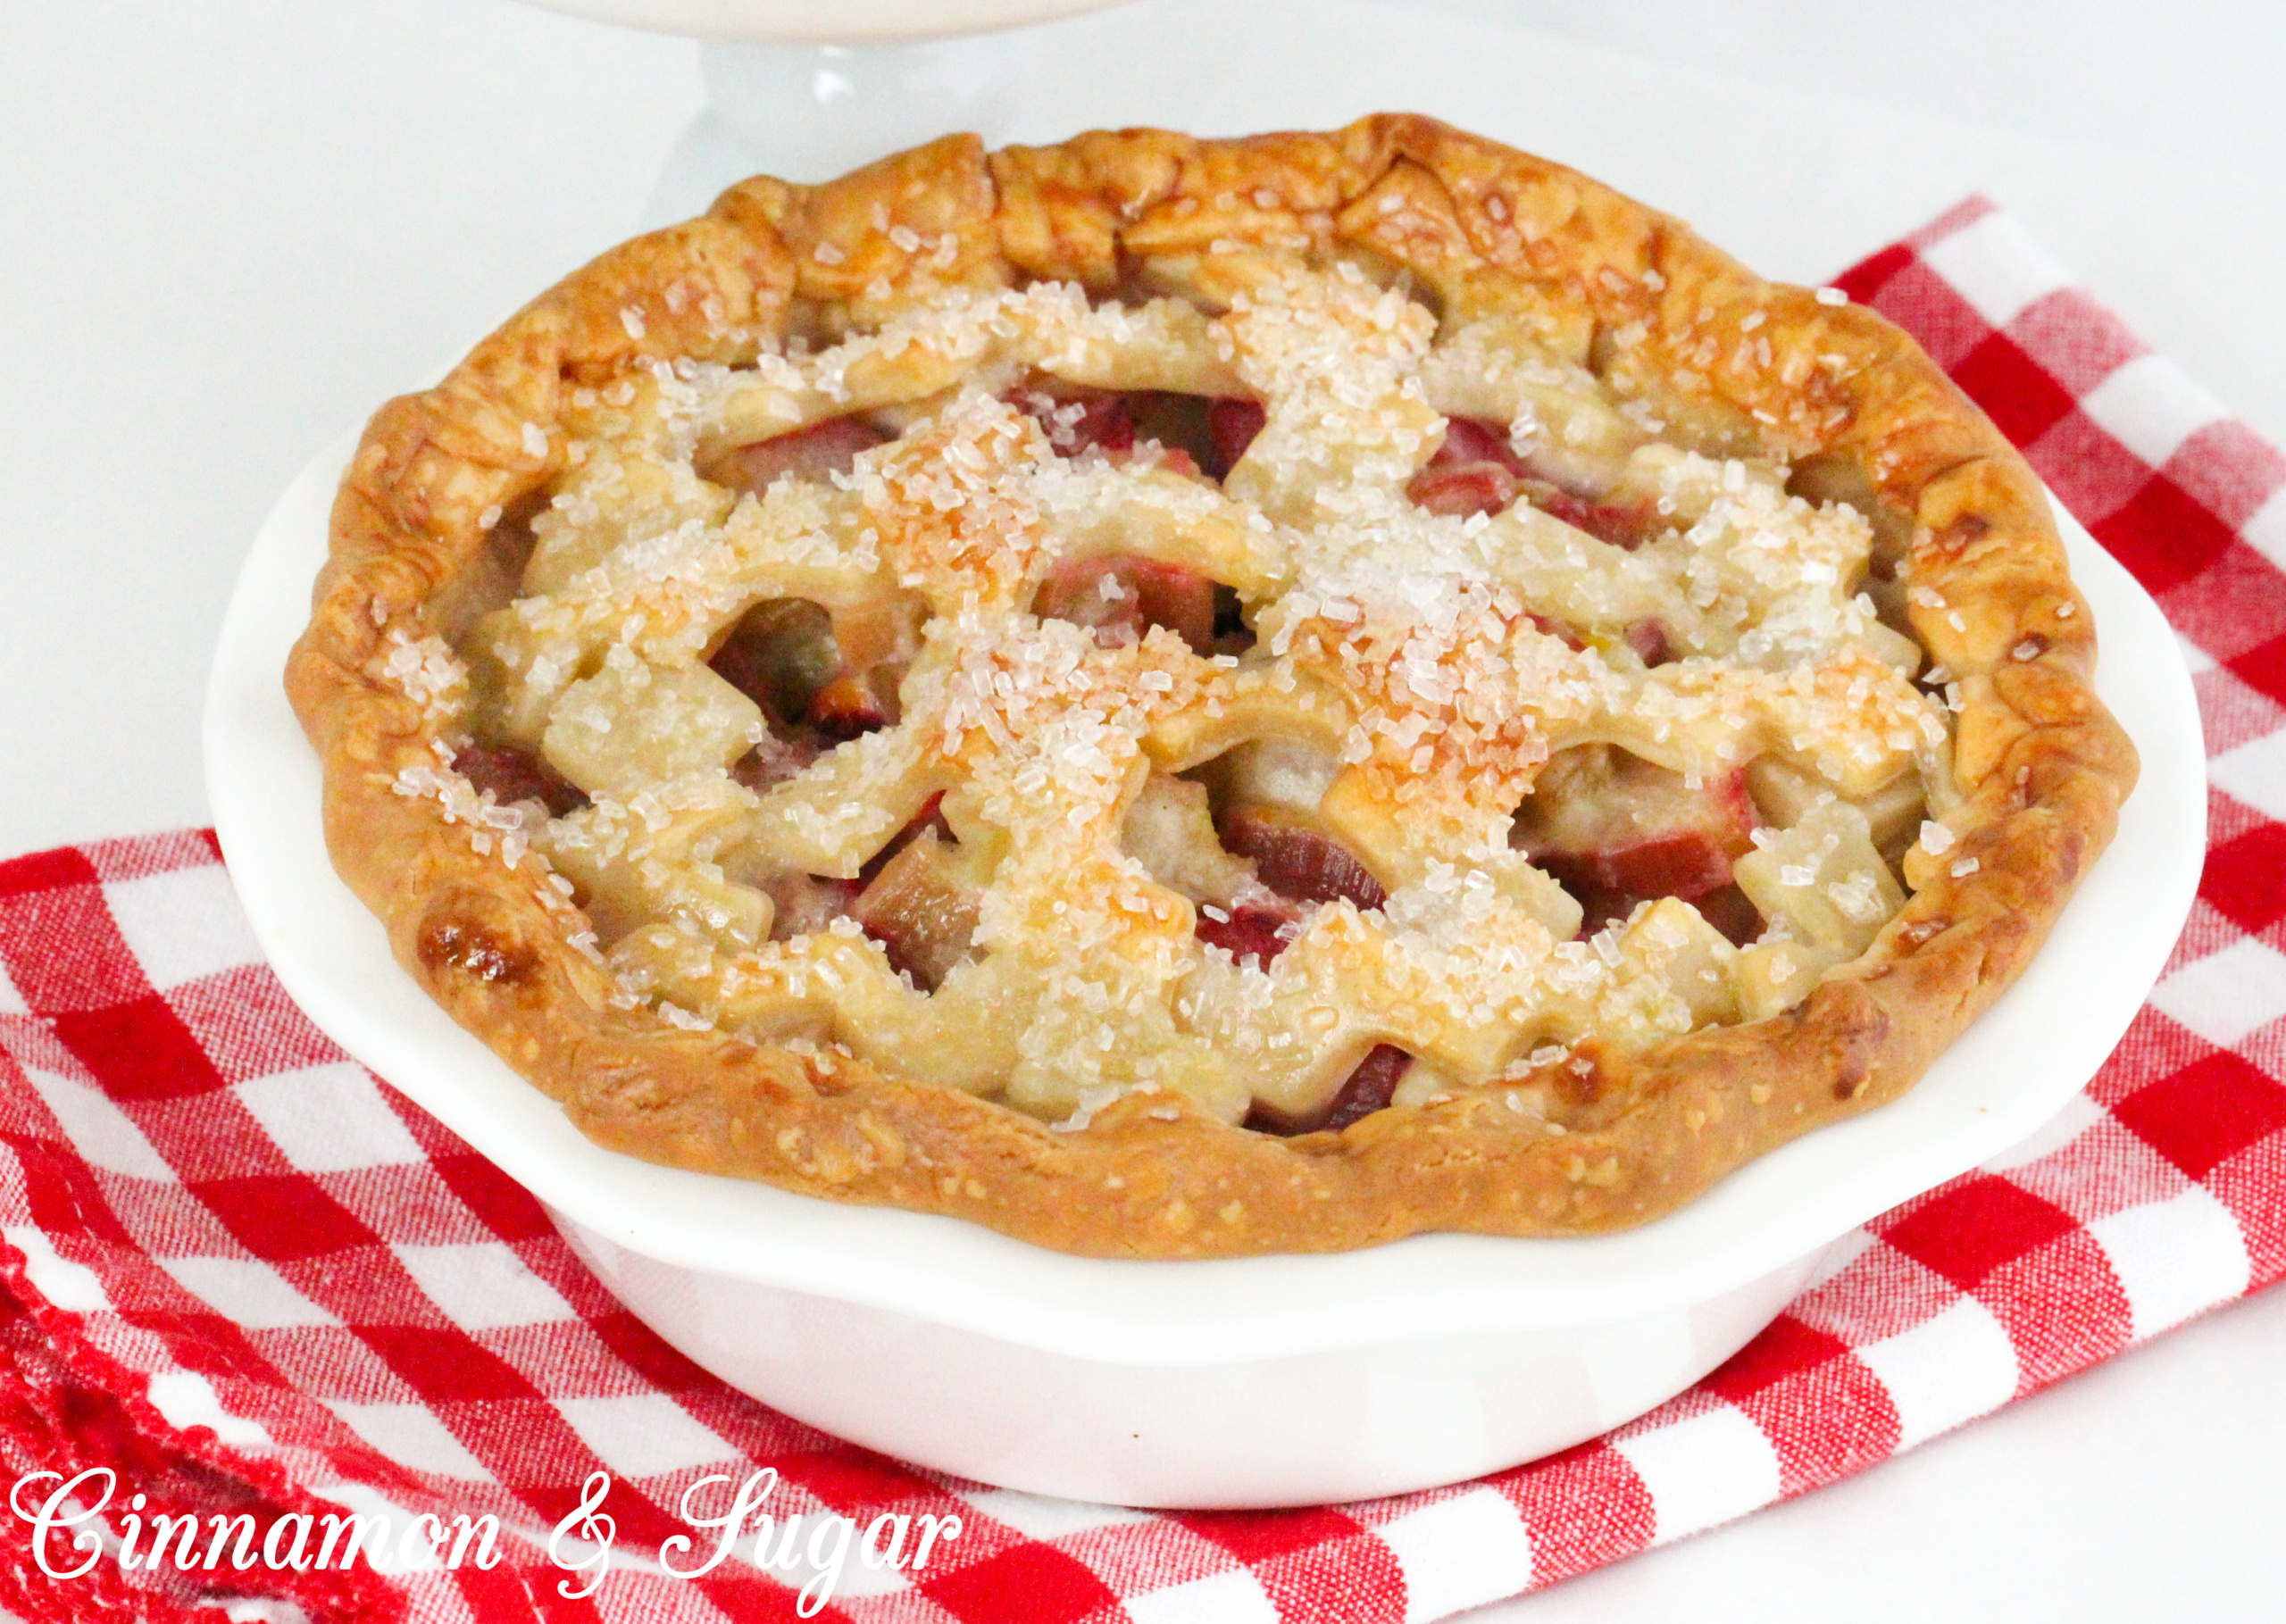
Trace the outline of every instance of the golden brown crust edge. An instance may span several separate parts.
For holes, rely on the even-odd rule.
[[[1214,141],[1150,130],[1089,133],[1055,147],[985,152],[955,136],[814,188],[756,179],[731,189],[705,217],[616,248],[527,306],[431,390],[388,403],[372,421],[341,489],[312,621],[288,663],[288,694],[324,762],[328,844],[340,874],[387,925],[396,955],[444,1007],[612,1149],[822,1196],[953,1214],[1052,1248],[1097,1255],[1169,1257],[1346,1250],[1431,1229],[1556,1236],[1619,1228],[1673,1211],[1740,1164],[1800,1134],[1896,1098],[2020,970],[2110,835],[2137,770],[2133,747],[2092,693],[2095,632],[2031,470],[1910,340],[1873,314],[1757,279],[1677,222],[1564,168],[1414,115],[1376,115],[1338,131]],[[1636,1055],[1594,1052],[1594,1071],[1556,1079],[1588,1124],[1561,1138],[1530,1133],[1485,1099],[1381,1112],[1341,1133],[1267,1138],[1188,1112],[1164,1120],[1164,1096],[1121,1101],[1072,1135],[969,1095],[666,1025],[613,1005],[608,975],[575,949],[537,858],[513,870],[393,785],[399,767],[429,761],[420,708],[377,671],[387,626],[435,629],[453,613],[449,587],[481,554],[483,511],[533,500],[561,465],[560,396],[647,356],[739,360],[754,335],[869,325],[927,287],[1061,278],[1112,292],[1145,263],[1164,279],[1231,239],[1370,257],[1403,268],[1447,314],[1523,304],[1586,344],[1608,377],[1660,390],[1710,451],[1759,441],[1875,512],[1877,529],[1946,607],[1912,606],[1916,635],[1963,683],[1956,762],[1965,836],[1861,959],[1834,972],[1796,1010],[1752,1026],[1711,1029]],[[900,226],[936,245],[950,231],[956,252],[905,253],[890,236]],[[527,450],[526,423],[549,432],[547,457]]]

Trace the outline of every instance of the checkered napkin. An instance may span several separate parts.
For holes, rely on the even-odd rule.
[[[295,1570],[122,1566],[115,1553],[66,1580],[29,1564],[29,1523],[7,1515],[0,1605],[34,1620],[97,1613],[173,1620],[236,1595],[239,1618],[643,1620],[789,1618],[806,1571],[767,1576],[742,1556],[688,1583],[648,1566],[688,1485],[774,1467],[777,1513],[958,1514],[963,1530],[908,1571],[847,1563],[821,1616],[905,1624],[1429,1620],[1573,1575],[1858,1470],[2270,1281],[2286,1261],[2286,462],[2077,289],[2008,217],[1978,199],[1850,271],[1840,285],[1912,329],[2161,602],[2193,653],[2215,784],[2203,897],[2154,997],[2091,1087],[2032,1143],[1867,1225],[1834,1270],[1739,1355],[1685,1395],[1603,1439],[1480,1482],[1371,1503],[1264,1513],[1150,1514],[1054,1502],[914,1471],[806,1428],[733,1393],[661,1344],[582,1270],[528,1195],[330,1045],[287,1000],[257,956],[209,837],[191,833],[64,849],[0,864],[0,1478],[26,1508],[86,1468],[111,1469],[113,1536],[157,1516],[247,1517],[263,1532],[350,1511],[501,1519],[503,1559],[490,1568]],[[617,1553],[634,1559],[577,1601],[543,1545],[596,1472],[609,1473]],[[80,1559],[51,1534],[51,1567]]]

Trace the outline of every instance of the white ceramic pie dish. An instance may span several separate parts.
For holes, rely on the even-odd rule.
[[[593,1146],[556,1108],[435,1007],[390,957],[381,927],[334,876],[321,837],[319,763],[283,698],[280,676],[325,551],[328,512],[351,441],[314,460],[281,497],[257,538],[231,603],[207,698],[208,789],[223,848],[254,931],[287,989],[333,1038],[534,1192],[608,1287],[671,1343],[729,1382],[796,1417],[894,1456],[996,1484],[1081,1499],[1147,1505],[1253,1506],[1348,1500],[1464,1479],[1594,1437],[1681,1391],[1741,1345],[1812,1278],[1835,1245],[1862,1221],[1998,1153],[2045,1124],[2094,1074],[2157,979],[2188,912],[2204,855],[2205,757],[2193,691],[2177,642],[2152,600],[2074,522],[2062,519],[2073,566],[2104,636],[2098,688],[2142,753],[2143,774],[2116,837],[2024,975],[1902,1101],[1765,1155],[1679,1213],[1626,1234],[1566,1242],[1430,1236],[1359,1253],[1176,1262],[1109,1262],[1055,1254],[947,1218],[827,1203],[757,1185],[650,1165]]]

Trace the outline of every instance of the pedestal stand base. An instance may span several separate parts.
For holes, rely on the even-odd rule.
[[[796,181],[823,181],[875,159],[951,131],[972,130],[994,146],[1011,139],[1039,54],[1032,31],[1022,30],[940,39],[832,46],[708,41],[700,46],[700,66],[711,103],[686,129],[668,158],[643,215],[646,229],[675,222],[704,211],[724,187],[754,173],[768,173]]]

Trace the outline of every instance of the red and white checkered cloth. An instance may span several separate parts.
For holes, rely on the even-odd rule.
[[[1856,1471],[2272,1280],[2286,1257],[2286,462],[2068,280],[2007,216],[1978,199],[1848,273],[1840,285],[1911,329],[2158,599],[2193,649],[2215,786],[2203,900],[2152,999],[2092,1086],[2032,1144],[1866,1226],[1841,1266],[1697,1389],[1603,1439],[1476,1483],[1371,1503],[1264,1513],[1151,1514],[1054,1502],[919,1473],[796,1424],[730,1391],[664,1346],[587,1275],[527,1194],[334,1047],[296,1010],[259,961],[209,837],[186,834],[59,850],[0,864],[0,1480],[108,1465],[149,1514],[250,1512],[257,1523],[349,1507],[500,1517],[510,1529],[541,1535],[574,1508],[591,1472],[608,1471],[620,1551],[655,1550],[684,1487],[708,1474],[779,1470],[775,1512],[957,1512],[964,1530],[914,1573],[847,1566],[825,1616],[906,1624],[1430,1620],[1590,1569]],[[524,1539],[492,1570],[123,1572],[113,1561],[59,1582],[28,1565],[28,1525],[1,1512],[0,1606],[42,1621],[98,1612],[174,1620],[223,1594],[273,1597],[318,1619],[689,1620],[792,1617],[793,1589],[738,1560],[691,1584],[631,1568],[577,1603]]]

